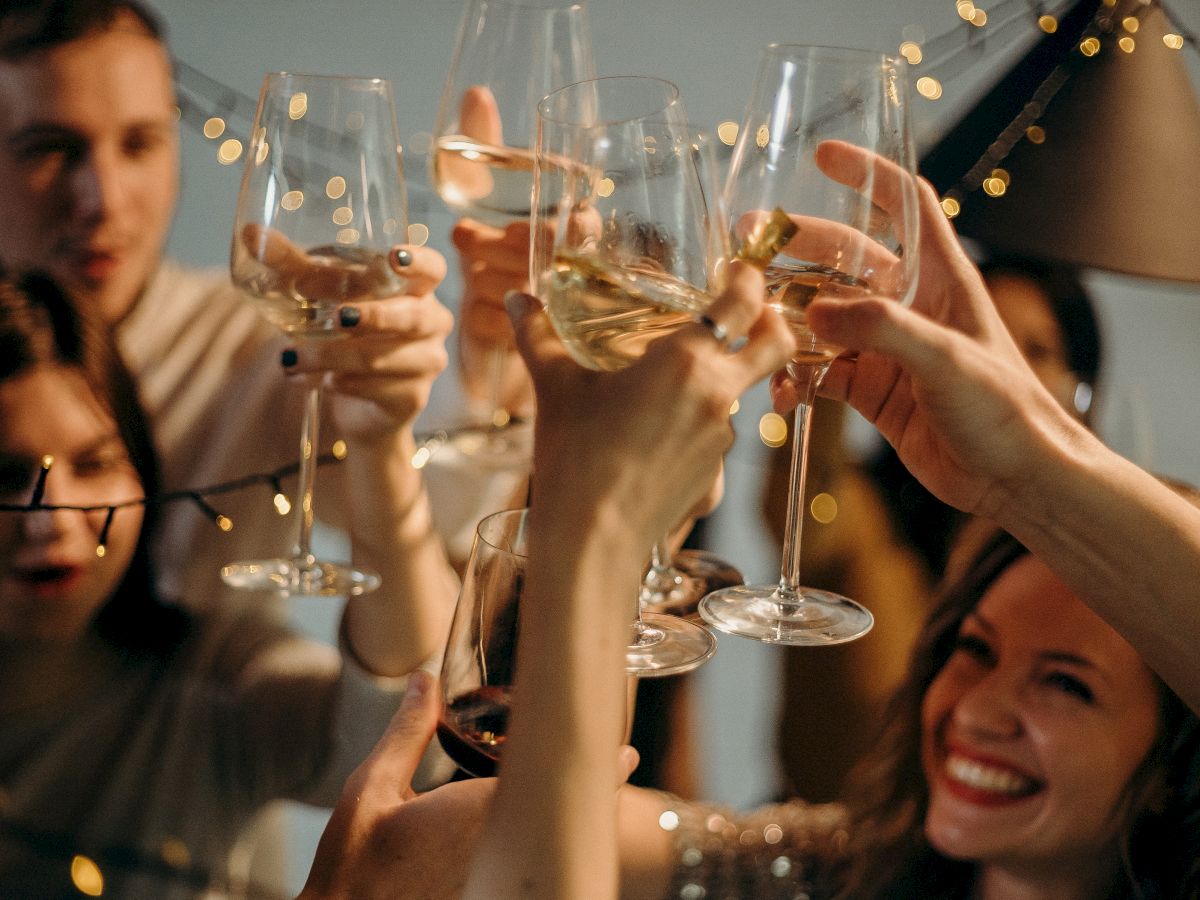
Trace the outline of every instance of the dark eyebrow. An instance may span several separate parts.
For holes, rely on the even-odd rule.
[[[1106,672],[1093,661],[1070,651],[1058,650],[1039,651],[1037,655],[1039,659],[1045,662],[1066,664],[1090,671],[1106,681],[1110,680]],[[968,621],[973,621],[985,631],[991,633],[995,632],[994,626],[983,616],[976,612],[971,612],[964,620],[964,624]]]

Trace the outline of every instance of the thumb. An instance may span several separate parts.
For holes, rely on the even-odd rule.
[[[630,745],[623,745],[619,748],[618,755],[618,786],[626,782],[636,769],[640,761],[640,756],[637,750]]]
[[[474,85],[464,91],[461,99],[459,121],[462,134],[485,144],[499,145],[502,140],[502,127],[497,102],[492,92],[487,86]]]
[[[384,790],[406,792],[434,732],[439,711],[438,695],[435,689],[436,679],[423,669],[416,669],[410,674],[406,691],[400,707],[377,744],[365,766],[369,772],[368,780],[390,786]]]
[[[505,305],[513,324],[518,349],[528,368],[536,385],[548,376],[548,371],[562,365],[564,361],[574,364],[539,301],[531,295],[511,290],[505,297]]]
[[[896,360],[913,376],[920,379],[935,378],[943,371],[953,342],[962,336],[910,309],[904,307],[894,301],[876,297],[851,300],[825,298],[814,302],[806,311],[809,325],[819,338],[856,352],[873,352]]]

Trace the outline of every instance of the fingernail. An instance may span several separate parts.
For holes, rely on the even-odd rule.
[[[294,367],[298,362],[298,354],[295,348],[287,348],[282,351],[281,356],[281,365],[286,368]]]
[[[342,327],[352,327],[357,325],[361,319],[361,312],[358,307],[350,306],[346,306],[339,309],[339,320]]]
[[[433,682],[432,676],[425,670],[418,668],[410,673],[403,702],[406,706],[419,703],[428,692]]]
[[[396,265],[403,267],[411,265],[413,258],[412,253],[405,249],[398,249],[393,252],[393,259]]]

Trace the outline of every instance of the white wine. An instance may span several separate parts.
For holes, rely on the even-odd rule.
[[[437,139],[434,151],[432,175],[435,188],[445,203],[457,213],[500,228],[513,221],[528,219],[530,213],[534,166],[533,152],[529,150],[485,144],[461,135],[450,135]]]
[[[814,365],[827,363],[841,352],[840,347],[820,341],[808,327],[805,310],[816,298],[829,296],[845,298],[861,297],[869,293],[868,282],[837,270],[819,265],[771,263],[765,270],[769,306],[781,314],[798,342],[798,352],[793,358],[794,365]]]
[[[242,240],[234,240],[231,269],[234,284],[254,300],[263,316],[285,332],[315,335],[337,333],[337,308],[340,304],[389,296],[400,293],[404,282],[391,268],[384,250],[326,245],[307,250],[306,258],[298,255],[288,257],[284,268],[271,268],[254,256]]]
[[[545,277],[545,294],[548,298],[548,314],[570,353],[581,364],[590,368],[611,371],[623,368],[640,358],[655,340],[695,320],[713,301],[710,295],[658,269],[635,267],[610,267],[592,258],[559,254]]]

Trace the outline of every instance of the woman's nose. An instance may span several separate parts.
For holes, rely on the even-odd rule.
[[[1001,672],[991,671],[975,682],[960,695],[954,707],[953,718],[956,725],[972,734],[1001,738],[1012,738],[1021,732],[1018,687]]]

